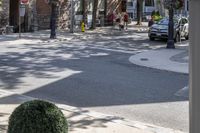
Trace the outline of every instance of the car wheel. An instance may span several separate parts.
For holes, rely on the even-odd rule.
[[[189,39],[189,35],[185,36],[185,39],[188,40]]]
[[[180,35],[181,34],[177,33],[174,40],[176,42],[180,42],[180,38],[181,40],[180,36]]]
[[[149,37],[150,41],[154,41],[156,39],[153,37]]]

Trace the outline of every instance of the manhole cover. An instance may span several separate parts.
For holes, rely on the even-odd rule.
[[[148,61],[148,58],[142,58],[139,60],[144,61]]]

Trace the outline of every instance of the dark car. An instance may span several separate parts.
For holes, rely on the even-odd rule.
[[[163,39],[167,40],[168,38],[168,28],[169,18],[165,18],[161,19],[158,23],[152,25],[149,30],[149,34],[148,35],[150,40],[155,40],[156,38],[161,39]],[[189,38],[188,23],[188,19],[185,17],[175,17],[174,20],[174,40],[175,42],[179,41],[182,37],[186,37],[184,38],[187,39]],[[187,29],[186,27],[187,25]]]

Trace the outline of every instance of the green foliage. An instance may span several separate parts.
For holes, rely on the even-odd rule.
[[[0,0],[0,7],[2,7],[2,0]]]
[[[159,21],[163,18],[160,14],[159,11],[155,11],[155,9],[151,14],[152,19],[155,21]]]
[[[39,100],[35,100],[33,101],[25,102],[15,109],[9,119],[8,133],[67,133],[68,131],[68,127],[67,122],[63,114],[59,109],[59,108],[54,105],[54,104],[44,101]]]
[[[161,0],[157,0],[157,3],[160,4],[161,4]]]

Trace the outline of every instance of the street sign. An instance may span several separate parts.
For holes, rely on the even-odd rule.
[[[25,5],[20,5],[20,8],[19,13],[21,17],[25,16],[25,13],[26,9]]]
[[[28,4],[29,2],[29,0],[20,0],[20,3],[23,4]]]

